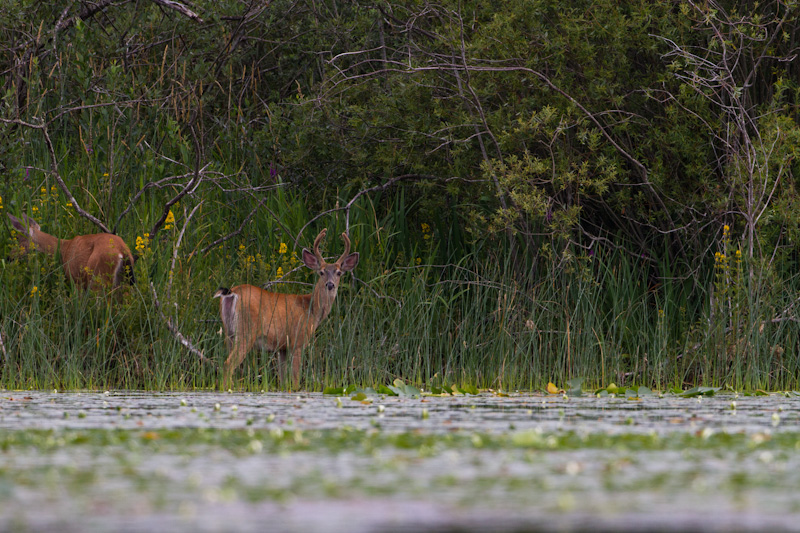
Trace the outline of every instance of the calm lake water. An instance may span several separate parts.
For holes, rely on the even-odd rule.
[[[29,531],[473,531],[763,531],[800,531],[800,398],[777,395],[753,397],[722,395],[710,398],[648,397],[635,399],[526,394],[412,398],[373,396],[368,403],[310,393],[290,394],[0,391],[0,530]]]

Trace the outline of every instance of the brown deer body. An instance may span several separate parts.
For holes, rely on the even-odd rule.
[[[313,253],[306,249],[302,250],[302,261],[308,267],[320,275],[312,293],[300,295],[270,292],[251,285],[239,285],[231,289],[221,288],[213,296],[220,299],[220,311],[226,342],[230,352],[224,364],[223,389],[230,387],[233,372],[255,345],[278,354],[280,380],[285,378],[287,353],[291,353],[293,382],[296,389],[299,385],[299,375],[302,350],[311,340],[317,327],[329,314],[336,297],[342,274],[355,268],[359,259],[359,253],[350,253],[350,241],[346,234],[341,234],[345,244],[345,251],[335,263],[325,263],[319,251],[319,244],[327,232],[323,229],[314,241]]]
[[[61,239],[41,231],[39,224],[25,214],[25,222],[9,214],[9,218],[14,229],[18,231],[21,248],[25,253],[32,248],[49,255],[55,255],[57,249],[67,277],[82,288],[117,287],[126,279],[133,284],[133,269],[134,259],[127,245],[119,236],[106,233],[82,235],[69,239]]]

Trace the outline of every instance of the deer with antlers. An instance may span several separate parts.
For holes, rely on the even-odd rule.
[[[18,238],[22,255],[34,249],[52,256],[58,251],[67,277],[80,287],[96,289],[103,287],[117,288],[126,278],[132,285],[134,281],[133,270],[134,258],[125,242],[117,235],[105,233],[82,235],[69,239],[61,239],[42,231],[38,223],[26,215],[23,221],[10,214],[8,216],[14,229],[19,233]]]
[[[292,376],[295,390],[299,385],[299,376],[302,350],[311,340],[317,327],[330,313],[335,299],[342,274],[354,270],[359,260],[359,253],[350,253],[351,244],[346,232],[341,235],[346,249],[336,262],[327,264],[320,253],[319,244],[328,231],[324,228],[314,240],[313,253],[306,248],[302,249],[302,262],[320,276],[312,293],[299,295],[270,292],[251,285],[240,285],[229,289],[224,287],[217,290],[213,297],[220,298],[220,311],[226,343],[230,352],[224,364],[223,389],[230,387],[233,372],[255,345],[277,353],[280,379],[284,379],[286,372],[287,351],[291,353]]]

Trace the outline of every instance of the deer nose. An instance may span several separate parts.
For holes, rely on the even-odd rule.
[[[334,290],[335,288],[335,286],[333,282],[329,281],[326,284],[327,289],[330,291]]]

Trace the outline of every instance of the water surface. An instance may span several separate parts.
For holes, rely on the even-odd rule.
[[[721,531],[800,530],[800,424],[800,399],[778,395],[751,397],[727,395],[710,398],[649,397],[635,399],[526,394],[443,397],[371,397],[368,403],[310,393],[298,394],[95,392],[0,391],[0,529],[80,531],[348,531],[590,531],[689,530]]]

